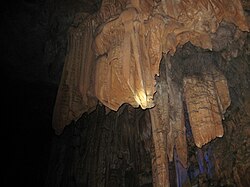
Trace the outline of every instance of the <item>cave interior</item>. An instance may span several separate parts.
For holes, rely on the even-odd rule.
[[[1,31],[4,58],[2,65],[4,80],[4,115],[8,119],[3,121],[5,146],[3,151],[7,165],[4,178],[4,186],[63,187],[203,187],[217,186],[240,187],[250,187],[250,5],[249,0],[73,0],[22,0],[14,3],[9,1],[2,9],[3,27]]]

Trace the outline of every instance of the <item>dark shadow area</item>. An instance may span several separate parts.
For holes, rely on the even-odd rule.
[[[7,171],[5,171],[4,184],[8,186],[22,185],[28,187],[38,187],[43,186],[47,173],[51,144],[51,139],[54,133],[51,126],[52,111],[57,87],[48,83],[38,82],[30,83],[15,80],[11,82],[6,86],[7,90],[7,97],[4,98],[5,106],[4,120],[2,124],[5,128],[2,132],[4,135],[5,144],[6,148],[3,152],[7,160],[5,164]]]

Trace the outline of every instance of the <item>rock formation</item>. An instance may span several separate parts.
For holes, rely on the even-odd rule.
[[[98,103],[104,105],[108,110],[119,111],[123,104],[128,104],[136,108],[149,109],[151,119],[153,148],[152,149],[152,166],[154,186],[169,186],[169,161],[173,161],[175,151],[184,168],[187,167],[187,149],[185,120],[183,103],[186,104],[195,145],[200,148],[217,137],[222,137],[224,133],[222,122],[225,113],[231,101],[226,77],[216,64],[217,52],[221,52],[223,58],[237,57],[238,49],[226,51],[232,41],[240,41],[244,31],[248,31],[248,26],[240,0],[168,0],[130,0],[104,0],[99,11],[93,14],[80,14],[76,16],[74,23],[69,31],[69,45],[54,111],[53,126],[57,134],[61,134],[66,125],[78,120],[84,113],[94,111]],[[187,55],[177,64],[184,69],[177,70],[174,56],[178,51]],[[185,49],[186,44],[198,49],[196,54]],[[181,70],[181,74],[176,75],[175,71]],[[221,42],[216,39],[224,36]],[[226,30],[229,26],[233,31]],[[194,62],[199,65],[193,66]]]

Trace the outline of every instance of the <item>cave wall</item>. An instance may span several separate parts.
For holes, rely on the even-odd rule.
[[[222,138],[214,141],[211,146],[213,150],[214,154],[215,164],[217,179],[220,180],[223,185],[228,186],[248,186],[250,181],[249,180],[250,173],[249,168],[250,163],[249,158],[249,153],[250,133],[249,129],[250,121],[249,108],[250,106],[249,101],[250,97],[249,92],[250,79],[249,78],[249,62],[250,58],[249,53],[249,45],[250,39],[248,34],[245,45],[240,52],[239,56],[235,58],[230,59],[230,61],[222,61],[221,68],[225,73],[224,73],[229,83],[230,95],[232,99],[232,103],[227,111],[225,120],[223,125],[225,130],[225,136]],[[228,63],[227,66],[223,65],[224,63]]]
[[[229,38],[225,37],[221,44],[218,39],[218,34],[226,32],[221,27],[227,30],[232,28],[224,28],[221,24],[224,22],[237,26],[239,31],[248,31],[248,25],[245,18],[240,1],[232,1],[230,6],[226,1],[217,2],[210,0],[200,2],[192,1],[156,1],[152,0],[146,1],[130,1],[126,0],[114,1],[107,0],[102,2],[100,10],[93,14],[84,13],[76,15],[73,25],[70,27],[68,37],[68,50],[58,92],[55,108],[53,126],[58,135],[71,120],[77,120],[82,113],[92,111],[96,103],[95,98],[112,110],[117,110],[124,103],[128,103],[135,107],[150,108],[154,107],[155,81],[155,76],[159,75],[159,65],[162,58],[162,54],[174,55],[177,47],[180,47],[189,42],[198,47],[205,49],[219,51],[226,46],[233,36],[235,29]],[[224,106],[219,106],[225,110]]]
[[[98,106],[96,110],[89,114],[85,114],[75,123],[70,124],[65,130],[62,135],[58,136],[54,139],[49,172],[47,180],[47,186],[152,186],[154,178],[152,172],[154,168],[152,164],[155,160],[157,152],[154,151],[153,137],[150,116],[148,110],[136,109],[128,105],[124,105],[117,112],[111,111],[103,106]],[[192,186],[196,185],[203,186],[249,186],[249,129],[249,60],[249,53],[248,42],[241,46],[238,57],[233,57],[229,60],[224,58],[221,52],[207,55],[207,51],[200,49],[189,44],[178,50],[176,55],[170,59],[175,62],[176,66],[172,68],[173,79],[177,85],[181,83],[179,78],[188,74],[196,74],[201,72],[200,70],[207,67],[206,63],[211,60],[211,55],[213,60],[212,64],[225,75],[228,81],[229,91],[232,101],[229,108],[224,114],[223,126],[224,130],[224,134],[222,138],[218,138],[200,148],[196,146],[190,125],[189,113],[184,102],[183,107],[187,146],[187,168],[183,167],[182,163],[181,153],[175,152],[173,160],[168,163],[170,186]],[[168,79],[161,73],[166,73],[166,63],[161,63],[160,72],[160,79],[156,80],[162,87],[164,84],[160,82]],[[178,62],[182,58],[186,58],[185,53],[193,60],[186,60],[186,67],[179,68]],[[202,58],[205,63],[203,65],[197,64]],[[241,39],[249,41],[249,35]],[[240,47],[235,41],[235,49]]]
[[[153,146],[151,150],[152,168],[152,185],[157,186],[169,186],[171,181],[177,180],[179,185],[215,185],[242,185],[241,180],[245,185],[245,176],[239,175],[239,164],[234,165],[233,172],[222,174],[220,170],[223,162],[215,156],[220,154],[216,145],[205,145],[215,138],[224,136],[224,127],[227,122],[226,118],[229,106],[233,106],[230,99],[237,99],[232,96],[232,87],[228,71],[231,71],[231,62],[240,57],[247,58],[247,37],[248,24],[245,20],[239,1],[233,3],[228,12],[221,8],[226,5],[224,1],[217,4],[213,1],[199,3],[185,13],[183,7],[191,7],[192,2],[174,2],[166,4],[162,2],[156,5],[164,9],[150,9],[150,2],[130,1],[132,2],[120,1],[119,7],[115,2],[104,1],[99,12],[93,15],[79,14],[74,21],[74,25],[69,31],[69,51],[67,55],[55,109],[54,128],[59,135],[63,129],[72,119],[77,121],[83,112],[91,113],[97,101],[93,98],[97,97],[99,101],[107,107],[107,113],[111,110],[118,111],[123,102],[128,103],[135,107],[150,108],[150,119],[152,127],[152,138]],[[186,129],[185,125],[190,124],[191,138],[187,143],[193,145],[186,147]],[[173,161],[175,165],[175,170],[183,173],[172,177],[171,165]],[[190,18],[188,13],[197,10],[200,14],[196,17]],[[159,12],[170,16],[169,20],[161,17],[157,17]],[[155,68],[161,63],[165,65],[165,70]],[[167,54],[167,58],[160,58],[162,52]],[[159,75],[159,79],[154,80],[154,75]],[[159,31],[166,30],[166,32],[155,32],[157,27]],[[213,20],[209,19],[210,14],[214,15]],[[229,12],[234,10],[234,17]],[[189,118],[184,119],[185,112]],[[229,177],[236,178],[230,182]],[[212,3],[216,8],[211,10]],[[182,100],[186,108],[184,112]],[[169,59],[168,52],[173,57]],[[91,64],[94,60],[98,64]],[[244,165],[247,172],[248,165]],[[81,19],[85,21],[78,24]],[[87,45],[83,38],[87,39]],[[154,101],[151,100],[154,94]]]
[[[49,171],[46,186],[99,186],[152,186],[151,151],[152,144],[151,135],[151,128],[149,112],[138,108],[136,109],[128,105],[124,105],[116,112],[113,111],[107,114],[104,106],[98,106],[97,109],[88,115],[84,115],[74,124],[69,125],[62,134],[54,139]]]
[[[224,114],[224,120],[222,121],[224,132],[223,137],[217,138],[211,142],[199,148],[195,145],[190,124],[189,114],[188,110],[184,107],[186,115],[187,138],[188,150],[188,173],[190,181],[192,185],[196,184],[208,186],[249,186],[249,160],[248,156],[249,144],[249,111],[249,33],[241,39],[232,43],[230,51],[226,48],[221,52],[213,54],[213,63],[217,69],[221,71],[227,79],[231,101],[230,105]],[[186,46],[182,52],[174,56],[173,59],[178,67],[174,67],[175,76],[177,81],[182,74],[195,74],[200,73],[201,63],[197,67],[194,63],[189,70],[190,64],[187,64],[181,67],[177,65],[180,58],[186,59],[186,53],[192,60],[191,62],[197,61],[194,59],[202,59],[198,54],[200,50]],[[232,51],[237,51],[238,55],[234,57]],[[208,56],[203,58],[203,60],[209,59]],[[245,41],[242,43],[242,39]]]
[[[49,141],[51,135],[50,122],[52,115],[52,105],[54,101],[56,85],[46,84],[39,82],[29,83],[38,80],[47,81],[58,84],[60,80],[68,45],[67,38],[68,30],[70,26],[77,28],[86,15],[98,9],[98,2],[86,3],[67,1],[51,1],[47,3],[36,2],[7,6],[4,12],[4,22],[6,26],[3,31],[4,57],[4,74],[8,81],[7,98],[15,100],[7,106],[8,112],[9,126],[6,140],[14,150],[9,168],[7,183],[14,182],[28,186],[42,186],[47,168],[47,153],[50,146]],[[152,186],[153,180],[151,159],[155,157],[151,140],[152,136],[147,112],[127,106],[115,113],[98,106],[96,110],[88,116],[84,115],[75,123],[69,125],[61,136],[53,136],[53,142],[46,183],[47,186],[94,186],[100,184],[108,186]],[[227,79],[231,101],[230,106],[224,115],[223,125],[224,133],[223,138],[218,138],[201,148],[197,148],[187,126],[189,122],[188,111],[184,111],[186,116],[185,121],[187,132],[187,161],[188,169],[179,164],[179,159],[176,155],[168,164],[170,185],[177,186],[178,177],[184,178],[185,185],[230,186],[249,186],[249,113],[250,109],[249,102],[249,71],[249,33],[246,38],[241,39],[231,45],[227,44],[222,50],[218,45],[219,52],[215,56],[218,68]],[[214,38],[223,44],[223,37],[231,37],[230,33],[225,36],[223,32]],[[243,1],[245,15],[249,15],[249,1]],[[25,6],[25,14],[19,11]],[[81,13],[77,19],[75,17],[77,11]],[[98,173],[98,183],[96,179],[96,173]],[[41,146],[45,146],[45,150],[42,150]],[[101,136],[92,136],[96,133]],[[35,136],[37,132],[41,136]],[[31,176],[33,180],[28,180]],[[73,22],[74,19],[79,22]],[[87,146],[90,142],[91,146]],[[99,149],[96,145],[100,145]]]

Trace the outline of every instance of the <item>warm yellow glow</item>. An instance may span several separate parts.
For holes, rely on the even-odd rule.
[[[150,108],[154,106],[153,101],[151,97],[147,97],[147,95],[146,95],[144,90],[141,90],[137,92],[134,97],[135,101],[140,105],[142,109]]]
[[[143,108],[145,108],[147,105],[147,100],[146,95],[143,90],[141,90],[135,94],[135,101]]]

